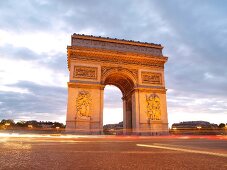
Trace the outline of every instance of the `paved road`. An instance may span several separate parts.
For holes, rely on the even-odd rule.
[[[100,136],[57,136],[21,135],[17,136],[11,135],[0,135],[0,169],[73,169],[80,169],[84,170],[89,169],[156,169],[154,170],[163,169],[207,169],[227,170],[227,137],[197,137],[176,137],[172,136],[168,137],[138,137],[134,136],[126,137],[119,137],[110,136],[106,137]]]

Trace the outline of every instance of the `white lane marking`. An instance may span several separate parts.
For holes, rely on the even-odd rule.
[[[186,152],[191,153],[195,153],[202,154],[211,155],[223,157],[227,157],[227,154],[219,153],[211,152],[196,150],[187,149],[179,148],[164,146],[151,145],[141,144],[136,144],[137,146],[144,147],[154,148],[161,149],[171,150],[178,151]]]

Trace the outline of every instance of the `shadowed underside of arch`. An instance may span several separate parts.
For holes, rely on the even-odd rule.
[[[110,75],[109,74],[106,78],[104,82],[104,85],[114,85],[120,89],[124,97],[126,95],[131,91],[132,91],[134,87],[134,83],[133,82],[130,78],[123,74],[118,73],[114,73]]]

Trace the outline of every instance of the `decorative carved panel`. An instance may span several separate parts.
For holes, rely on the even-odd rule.
[[[92,67],[80,66],[76,66],[75,65],[74,70],[73,78],[90,79],[97,80],[97,72],[98,68],[96,67]]]
[[[142,83],[156,85],[162,85],[162,74],[160,73],[144,72],[141,72]]]
[[[107,72],[113,68],[111,67],[102,66],[101,68],[101,72],[102,76],[106,74],[106,72]]]
[[[149,94],[151,95],[146,95],[147,110],[146,112],[148,120],[161,120],[161,115],[160,100],[159,96],[158,96],[155,94]]]

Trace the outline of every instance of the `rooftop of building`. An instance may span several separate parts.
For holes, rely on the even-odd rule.
[[[179,124],[179,125],[188,124],[210,124],[210,122],[204,121],[185,121],[178,123],[174,123],[174,125]]]

